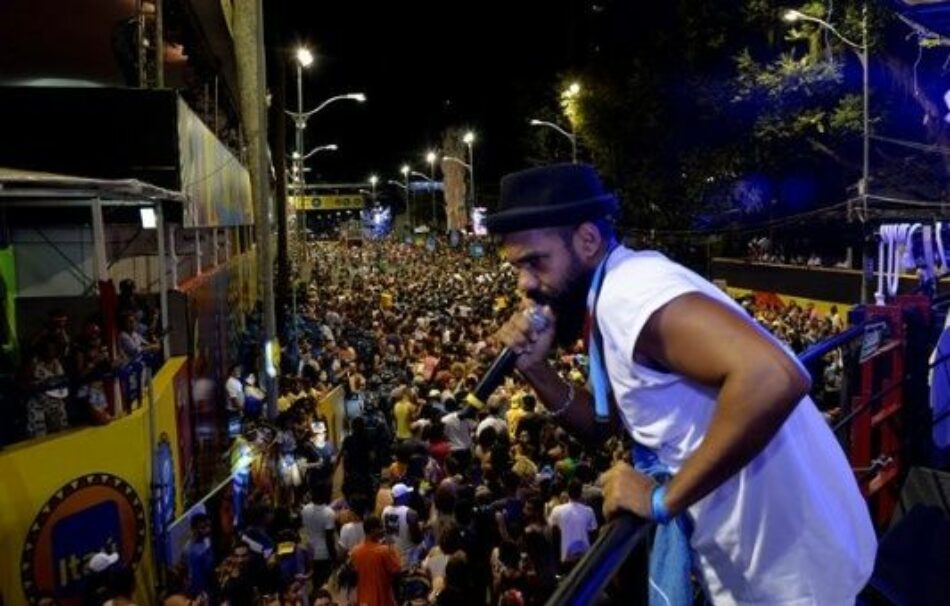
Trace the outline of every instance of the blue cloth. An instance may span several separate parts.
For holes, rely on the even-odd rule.
[[[188,590],[191,597],[196,597],[203,593],[211,595],[213,587],[212,583],[214,579],[214,553],[209,540],[191,541],[187,549],[187,562],[189,582]]]
[[[692,530],[689,518],[684,513],[674,517],[669,523],[658,525],[655,535],[649,563],[649,606],[688,606],[692,604],[692,595],[690,582],[691,566],[691,554],[689,540]],[[637,444],[633,450],[632,456],[635,469],[654,478],[658,483],[665,483],[670,477],[669,469],[664,466],[652,450]]]

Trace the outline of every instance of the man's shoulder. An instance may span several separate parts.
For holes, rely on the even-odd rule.
[[[658,274],[688,272],[686,267],[672,260],[660,252],[649,250],[634,250],[625,248],[619,253],[615,261],[611,260],[608,266],[608,274],[623,275],[634,273],[639,276],[646,274]]]

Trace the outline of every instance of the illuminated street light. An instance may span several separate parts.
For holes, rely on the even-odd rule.
[[[433,151],[429,151],[426,156],[426,160],[430,166],[430,175],[429,179],[431,182],[435,182],[434,176],[435,168],[435,164],[437,157],[436,153]],[[431,203],[432,223],[434,228],[436,224],[436,214],[435,189],[431,187]]]
[[[536,119],[531,119],[529,123],[533,126],[542,126],[550,128],[556,131],[570,140],[572,147],[572,162],[576,164],[577,162],[576,134],[567,131],[558,125],[548,121],[544,121]]]
[[[308,48],[304,47],[299,47],[296,52],[296,57],[299,65],[305,68],[310,66],[314,61],[314,57],[312,53]]]
[[[863,127],[863,142],[862,175],[859,191],[863,209],[866,214],[869,191],[869,135],[870,131],[869,116],[869,53],[867,15],[867,7],[866,3],[862,6],[861,39],[860,43],[851,40],[839,32],[833,25],[826,21],[803,13],[793,9],[786,11],[783,15],[783,20],[789,23],[795,23],[800,21],[811,22],[829,31],[844,43],[855,51],[862,66]],[[867,303],[866,273],[862,273],[862,284],[861,303]]]

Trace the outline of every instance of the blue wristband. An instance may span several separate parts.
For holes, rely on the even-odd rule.
[[[669,522],[672,517],[666,506],[665,501],[667,487],[665,484],[656,486],[652,491],[651,496],[651,502],[652,516],[653,520],[660,524],[665,524]]]

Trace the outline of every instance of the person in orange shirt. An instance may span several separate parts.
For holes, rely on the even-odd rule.
[[[349,556],[357,575],[357,603],[361,606],[396,606],[396,600],[393,588],[394,582],[400,571],[401,566],[398,553],[393,547],[383,542],[384,532],[380,518],[372,514],[364,520],[363,525],[365,536],[364,541],[354,548]]]

